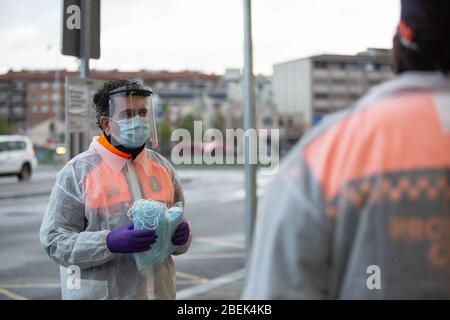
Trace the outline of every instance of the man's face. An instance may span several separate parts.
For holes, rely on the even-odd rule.
[[[131,119],[137,115],[141,117],[147,117],[149,111],[148,110],[149,106],[147,104],[149,97],[134,95],[130,95],[126,96],[125,93],[123,95],[119,94],[111,98],[110,104],[109,117],[102,117],[102,127],[105,128],[105,131],[108,136],[111,132],[118,137],[120,134],[120,127],[118,121]],[[108,118],[111,118],[116,121],[112,121]]]
[[[129,95],[129,96],[122,95],[117,97],[114,97],[112,101],[113,105],[113,113],[110,117],[118,121],[126,119],[130,119],[138,115],[142,117],[146,117],[148,110],[146,103],[147,102],[147,98],[143,96],[138,96],[134,95],[134,96]]]

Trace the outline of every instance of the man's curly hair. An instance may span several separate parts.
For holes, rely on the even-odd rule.
[[[115,89],[123,86],[127,86],[131,90],[136,89],[136,90],[144,88],[143,86],[139,81],[135,81],[124,79],[118,79],[116,80],[110,80],[105,82],[102,88],[98,90],[95,94],[93,98],[93,106],[95,110],[96,114],[96,119],[98,127],[103,130],[100,123],[100,118],[104,116],[109,117],[109,92]]]

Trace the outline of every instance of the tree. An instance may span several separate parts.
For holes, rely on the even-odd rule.
[[[160,153],[166,155],[170,153],[171,147],[171,136],[173,128],[172,127],[169,121],[169,105],[168,100],[164,101],[162,106],[163,112],[163,116],[161,120],[159,121],[157,131],[158,131],[159,149],[158,147]]]
[[[187,115],[181,118],[179,122],[177,127],[180,128],[182,128],[188,130],[192,138],[194,135],[194,121],[196,120],[193,114],[187,114]]]
[[[160,125],[160,134],[161,140],[166,141],[170,141],[171,136],[172,132],[172,128],[168,120],[164,118],[161,122]]]
[[[0,134],[5,135],[10,133],[10,132],[7,120],[5,118],[1,117],[0,118]]]

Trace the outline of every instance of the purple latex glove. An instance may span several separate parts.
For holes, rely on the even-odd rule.
[[[106,238],[107,247],[111,252],[120,253],[132,253],[146,251],[151,249],[151,245],[155,243],[157,236],[154,230],[134,230],[134,224],[132,221],[131,223],[118,227],[110,231]]]
[[[186,221],[182,221],[178,226],[171,240],[174,246],[179,246],[183,245],[187,243],[189,239],[190,231],[189,225]]]

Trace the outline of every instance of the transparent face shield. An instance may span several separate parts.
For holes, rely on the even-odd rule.
[[[132,89],[125,87],[120,87],[109,93],[109,128],[111,136],[111,143],[115,146],[120,145],[124,147],[133,149],[138,148],[150,141],[151,148],[155,149],[158,145],[156,126],[151,96],[152,92],[150,88]]]

